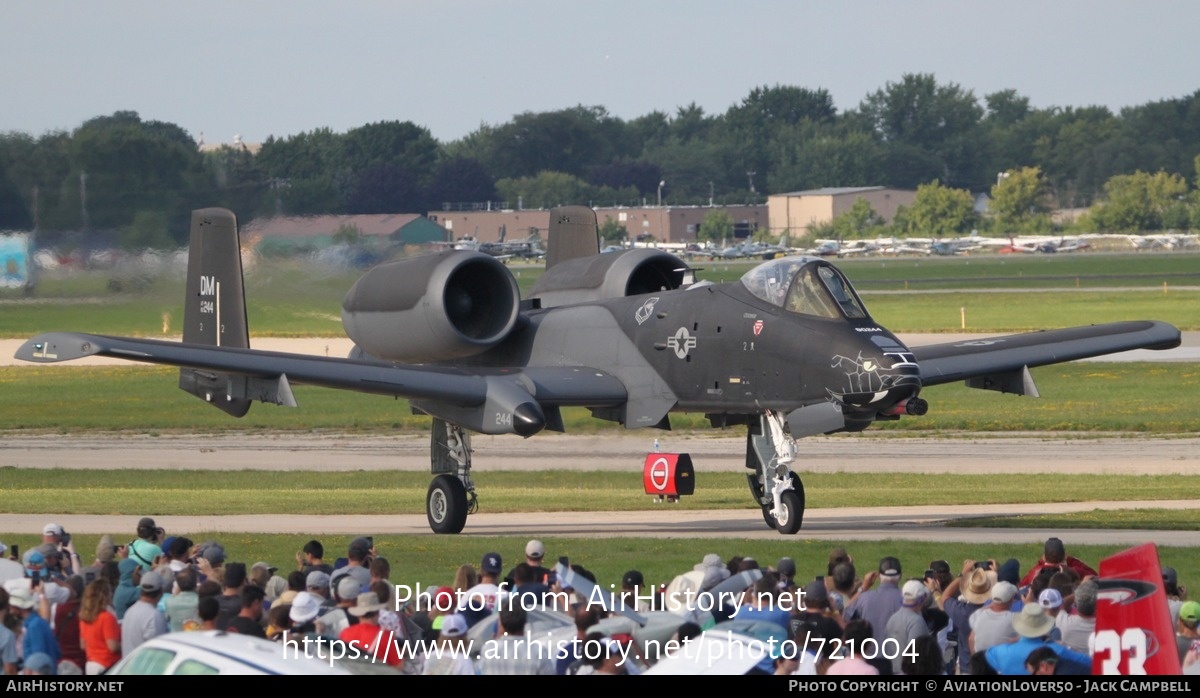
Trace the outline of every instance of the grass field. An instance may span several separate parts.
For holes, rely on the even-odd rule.
[[[896,332],[957,331],[964,329],[982,332],[1001,332],[1136,319],[1161,319],[1187,330],[1200,329],[1200,254],[1121,254],[988,256],[933,258],[877,258],[836,260],[860,290],[874,318]],[[182,272],[139,277],[127,271],[44,273],[33,300],[6,303],[0,317],[0,337],[23,337],[49,330],[74,330],[105,334],[156,336],[179,333],[184,292]],[[360,272],[327,270],[297,261],[268,260],[255,265],[246,274],[247,310],[252,336],[341,336],[340,303]],[[750,262],[715,262],[700,271],[700,278],[716,281],[734,281],[754,265]],[[538,265],[512,265],[511,270],[525,294],[544,270]],[[896,296],[892,291],[946,291],[956,292]],[[1019,292],[997,293],[997,289],[1015,289]]]

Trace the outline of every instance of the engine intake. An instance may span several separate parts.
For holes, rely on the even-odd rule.
[[[519,288],[510,271],[495,257],[474,251],[450,250],[384,264],[370,270],[353,285],[343,302],[342,321],[347,334],[363,352],[379,358],[407,363],[423,363],[471,356],[485,351],[503,340],[516,324],[520,300]]]
[[[682,259],[665,252],[646,247],[567,260],[549,268],[533,287],[529,297],[539,299],[543,308],[617,297],[638,295],[682,287],[688,266]]]

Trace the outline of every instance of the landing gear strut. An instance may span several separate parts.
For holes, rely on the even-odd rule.
[[[431,473],[435,475],[427,491],[426,506],[427,518],[431,529],[436,533],[456,534],[463,530],[468,515],[477,512],[478,502],[470,476],[471,452],[469,433],[459,426],[434,418],[431,436]]]
[[[747,434],[746,467],[755,471],[747,476],[752,495],[761,507],[764,521],[771,527],[786,535],[796,534],[801,528],[805,504],[803,485],[798,475],[790,470],[790,464],[795,459],[796,443],[788,431],[783,417],[772,411],[766,411],[760,417],[758,425],[751,424]]]

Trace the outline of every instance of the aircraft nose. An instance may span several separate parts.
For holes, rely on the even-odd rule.
[[[894,351],[890,349],[881,350],[873,345],[862,349],[857,360],[849,361],[844,356],[834,359],[835,366],[845,372],[846,389],[836,396],[842,404],[858,408],[883,410],[917,396],[922,386],[919,368],[912,353],[898,344]]]

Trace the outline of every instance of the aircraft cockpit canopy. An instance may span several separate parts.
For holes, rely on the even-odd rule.
[[[821,259],[810,257],[784,257],[762,263],[741,276],[741,283],[755,296],[791,312],[831,319],[849,318],[854,319],[868,318],[868,314],[849,282],[837,268]]]

